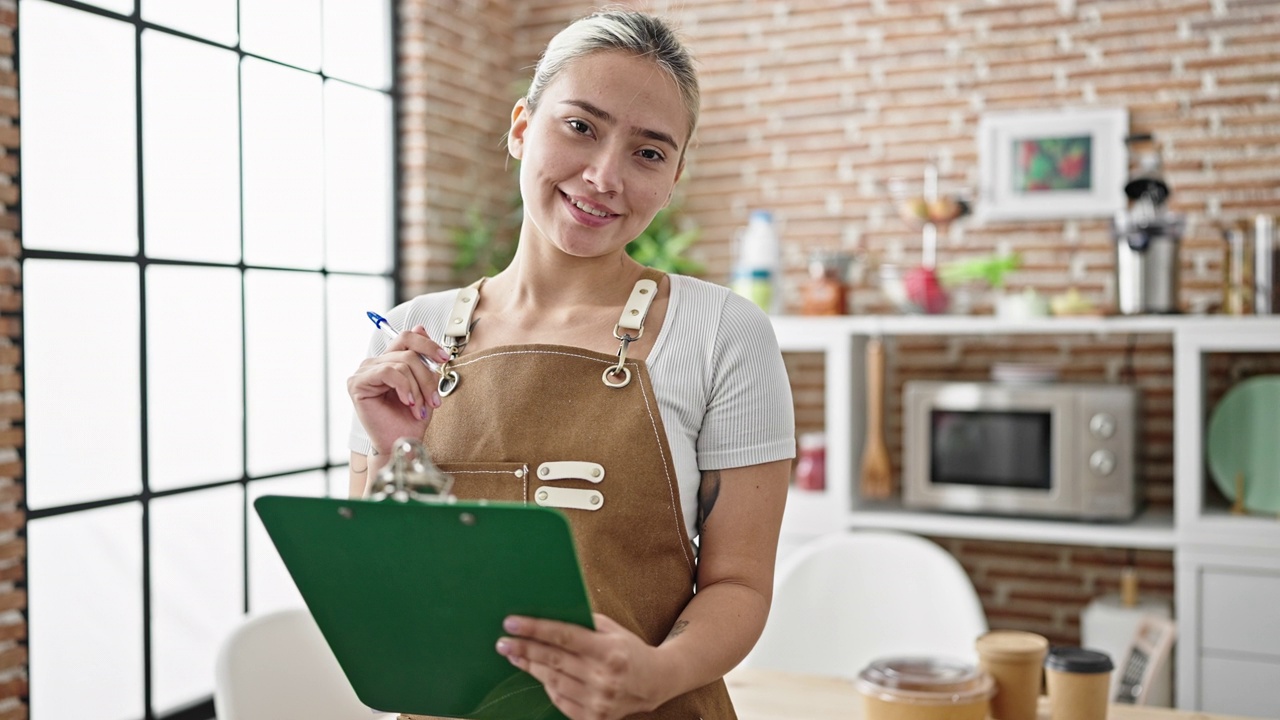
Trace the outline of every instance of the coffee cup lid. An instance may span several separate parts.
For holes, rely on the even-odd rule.
[[[994,680],[984,670],[957,660],[929,657],[895,657],[875,660],[860,673],[856,685],[862,694],[886,701],[922,705],[957,705],[990,698],[995,693]]]
[[[1076,647],[1052,647],[1046,657],[1045,667],[1058,671],[1078,673],[1095,673],[1110,672],[1114,667],[1109,655],[1103,652]]]
[[[1011,630],[994,630],[980,636],[976,642],[976,649],[981,656],[1003,660],[1032,659],[1037,663],[1049,648],[1048,640],[1043,636],[1030,632]]]

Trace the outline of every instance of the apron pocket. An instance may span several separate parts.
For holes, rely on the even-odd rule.
[[[517,462],[494,463],[475,462],[439,463],[439,469],[454,478],[452,493],[458,500],[487,500],[511,502],[528,503],[528,487],[529,471],[526,464]]]

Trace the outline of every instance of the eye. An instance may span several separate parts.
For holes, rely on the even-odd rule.
[[[644,159],[649,161],[660,162],[665,160],[665,156],[658,150],[651,148],[644,148],[639,151],[640,156]]]
[[[591,126],[583,120],[574,118],[566,121],[567,125],[575,132],[579,134],[588,135],[591,133]]]

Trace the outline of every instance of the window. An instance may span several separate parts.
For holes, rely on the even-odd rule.
[[[393,301],[395,164],[390,0],[20,0],[18,47],[23,129],[22,182],[30,695],[31,717],[160,718],[209,717],[217,646],[246,613],[302,603],[250,505],[261,494],[345,495],[349,408],[344,379],[359,361],[372,329],[363,312],[386,310]]]

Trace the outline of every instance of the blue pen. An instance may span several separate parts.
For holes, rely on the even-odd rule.
[[[393,328],[388,320],[375,312],[368,311],[367,316],[383,333],[389,339],[394,341],[398,338],[399,332]],[[424,364],[435,373],[440,373],[440,365],[436,362],[418,352],[418,355]]]

